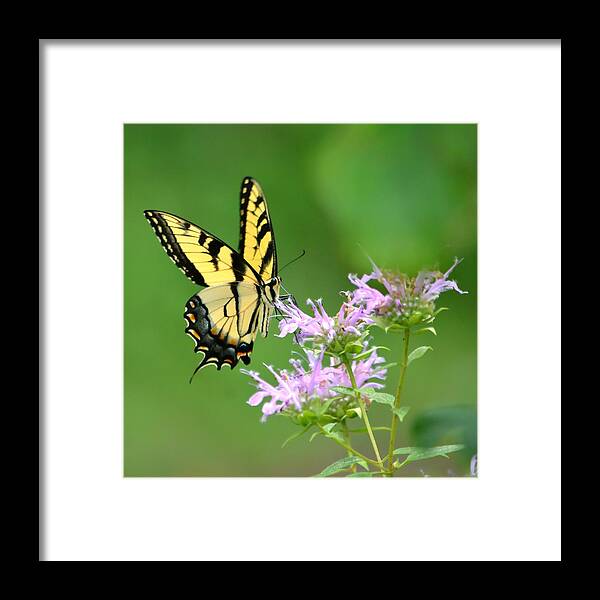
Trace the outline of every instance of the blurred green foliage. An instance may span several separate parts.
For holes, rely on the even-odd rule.
[[[287,419],[272,418],[265,424],[260,423],[260,410],[245,403],[254,388],[239,370],[204,368],[189,385],[188,380],[201,355],[194,355],[192,341],[184,333],[183,306],[197,289],[169,260],[142,214],[144,209],[164,210],[185,217],[237,247],[239,184],[246,174],[257,178],[266,193],[275,230],[280,266],[306,249],[306,256],[282,273],[285,287],[303,304],[307,298],[323,298],[329,312],[337,311],[341,301],[339,290],[351,289],[346,274],[370,271],[369,255],[379,266],[413,273],[423,268],[447,269],[456,255],[465,259],[453,274],[466,295],[444,293],[437,305],[451,307],[436,320],[438,337],[425,340],[435,350],[410,366],[402,402],[412,408],[399,431],[398,445],[465,443],[469,448],[450,460],[438,458],[406,468],[402,475],[466,475],[471,454],[476,451],[476,383],[477,235],[476,188],[477,128],[473,125],[145,125],[124,125],[125,212],[125,367],[124,472],[126,476],[308,476],[341,457],[339,447],[318,437],[309,445],[305,437],[281,449],[282,442],[296,430]],[[284,368],[293,350],[292,340],[275,338],[276,325],[267,339],[258,337],[251,367],[264,372],[263,362]],[[385,358],[397,363],[402,336],[377,333],[376,342],[392,348]],[[371,421],[378,425],[390,425],[385,407],[373,406]],[[386,390],[393,394],[399,373],[397,366],[389,371]],[[370,452],[367,440],[355,447]],[[381,448],[387,447],[387,436],[381,432]]]

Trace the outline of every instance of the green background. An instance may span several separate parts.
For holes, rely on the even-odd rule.
[[[282,272],[283,283],[303,307],[306,298],[322,298],[330,314],[340,307],[339,291],[351,288],[346,275],[351,272],[361,274],[371,270],[367,254],[382,268],[393,268],[412,274],[423,268],[447,269],[456,255],[465,259],[452,275],[469,295],[443,293],[437,305],[451,308],[437,318],[438,337],[419,338],[418,343],[432,345],[435,349],[409,368],[402,404],[412,408],[399,430],[398,445],[464,443],[468,448],[450,459],[438,458],[409,466],[404,475],[452,476],[468,474],[470,457],[476,452],[476,357],[477,255],[476,220],[477,127],[469,125],[129,125],[124,126],[125,336],[124,472],[126,476],[309,476],[344,455],[330,440],[301,438],[282,449],[281,443],[298,429],[287,419],[274,417],[261,424],[260,409],[245,404],[253,390],[248,377],[236,370],[202,369],[191,384],[187,381],[202,355],[193,353],[193,341],[184,334],[183,306],[198,289],[170,261],[142,214],[144,209],[159,209],[179,215],[207,229],[237,248],[239,224],[239,188],[243,176],[253,176],[263,185],[276,235],[280,266],[306,250],[306,256]],[[274,337],[275,326],[267,339],[257,338],[251,367],[265,373],[263,362],[285,368],[293,347],[293,340]],[[385,358],[396,363],[400,354],[401,336],[376,334],[376,342],[390,347]],[[375,404],[370,413],[374,425],[390,425],[386,408]],[[385,390],[393,393],[398,379],[398,367],[390,369]],[[367,439],[356,442],[356,447],[370,454]],[[387,447],[387,434],[380,432],[380,447]]]

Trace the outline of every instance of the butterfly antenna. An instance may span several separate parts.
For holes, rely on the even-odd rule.
[[[306,250],[302,250],[300,255],[295,258],[282,267],[279,272],[281,272],[287,267],[301,258],[306,254]]]

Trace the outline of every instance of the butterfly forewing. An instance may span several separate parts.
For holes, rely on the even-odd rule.
[[[237,251],[215,236],[205,230],[182,218],[163,211],[146,210],[144,214],[155,232],[167,254],[186,276],[199,286],[209,286],[236,281],[249,280],[259,284],[259,279],[257,275]]]
[[[277,275],[277,258],[274,234],[269,215],[267,205],[263,191],[257,181],[250,177],[246,177],[242,182],[240,193],[240,237],[239,252],[265,282]]]

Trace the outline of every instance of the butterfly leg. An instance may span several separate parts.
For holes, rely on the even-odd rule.
[[[278,296],[280,300],[290,302],[295,306],[299,306],[295,298],[292,294],[285,294],[285,295]]]

